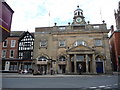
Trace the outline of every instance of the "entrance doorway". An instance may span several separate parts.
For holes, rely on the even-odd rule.
[[[59,72],[58,73],[64,74],[65,73],[66,65],[59,65]]]
[[[103,73],[103,62],[96,62],[96,72],[99,73]]]
[[[77,68],[77,72],[79,72],[79,64],[83,65],[82,66],[82,72],[86,72],[86,62],[75,62],[77,63],[76,68]],[[74,72],[74,62],[71,62],[71,71]]]
[[[47,73],[47,65],[38,65],[38,70],[41,74],[46,75]]]

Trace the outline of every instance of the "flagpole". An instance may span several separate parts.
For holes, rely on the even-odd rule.
[[[100,12],[101,22],[103,18],[102,17],[102,12],[100,7]]]
[[[50,10],[49,12],[49,28],[50,26]]]

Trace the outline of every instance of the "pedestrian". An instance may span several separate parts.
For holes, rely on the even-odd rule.
[[[81,75],[82,69],[82,65],[80,63],[79,65],[79,75]]]

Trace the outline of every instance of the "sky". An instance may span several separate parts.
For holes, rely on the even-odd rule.
[[[107,28],[110,29],[111,25],[114,25],[115,28],[116,24],[115,26],[114,10],[118,10],[118,4],[119,0],[6,0],[6,1],[14,11],[13,17],[12,20],[11,30],[14,31],[25,31],[34,32],[36,27],[43,27],[54,26],[55,21],[57,24],[57,26],[64,25],[68,25],[68,22],[72,23],[73,21],[74,12],[77,8],[78,4],[80,8],[81,9],[83,10],[83,14],[85,18],[85,22],[90,21],[90,24],[101,24],[104,19],[106,24],[107,24]]]

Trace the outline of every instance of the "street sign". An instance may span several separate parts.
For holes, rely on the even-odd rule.
[[[12,16],[14,12],[6,2],[4,2],[0,1],[0,36],[2,37],[2,41],[1,39],[0,42],[5,40],[7,36],[8,37],[9,36],[11,27],[12,17]]]

